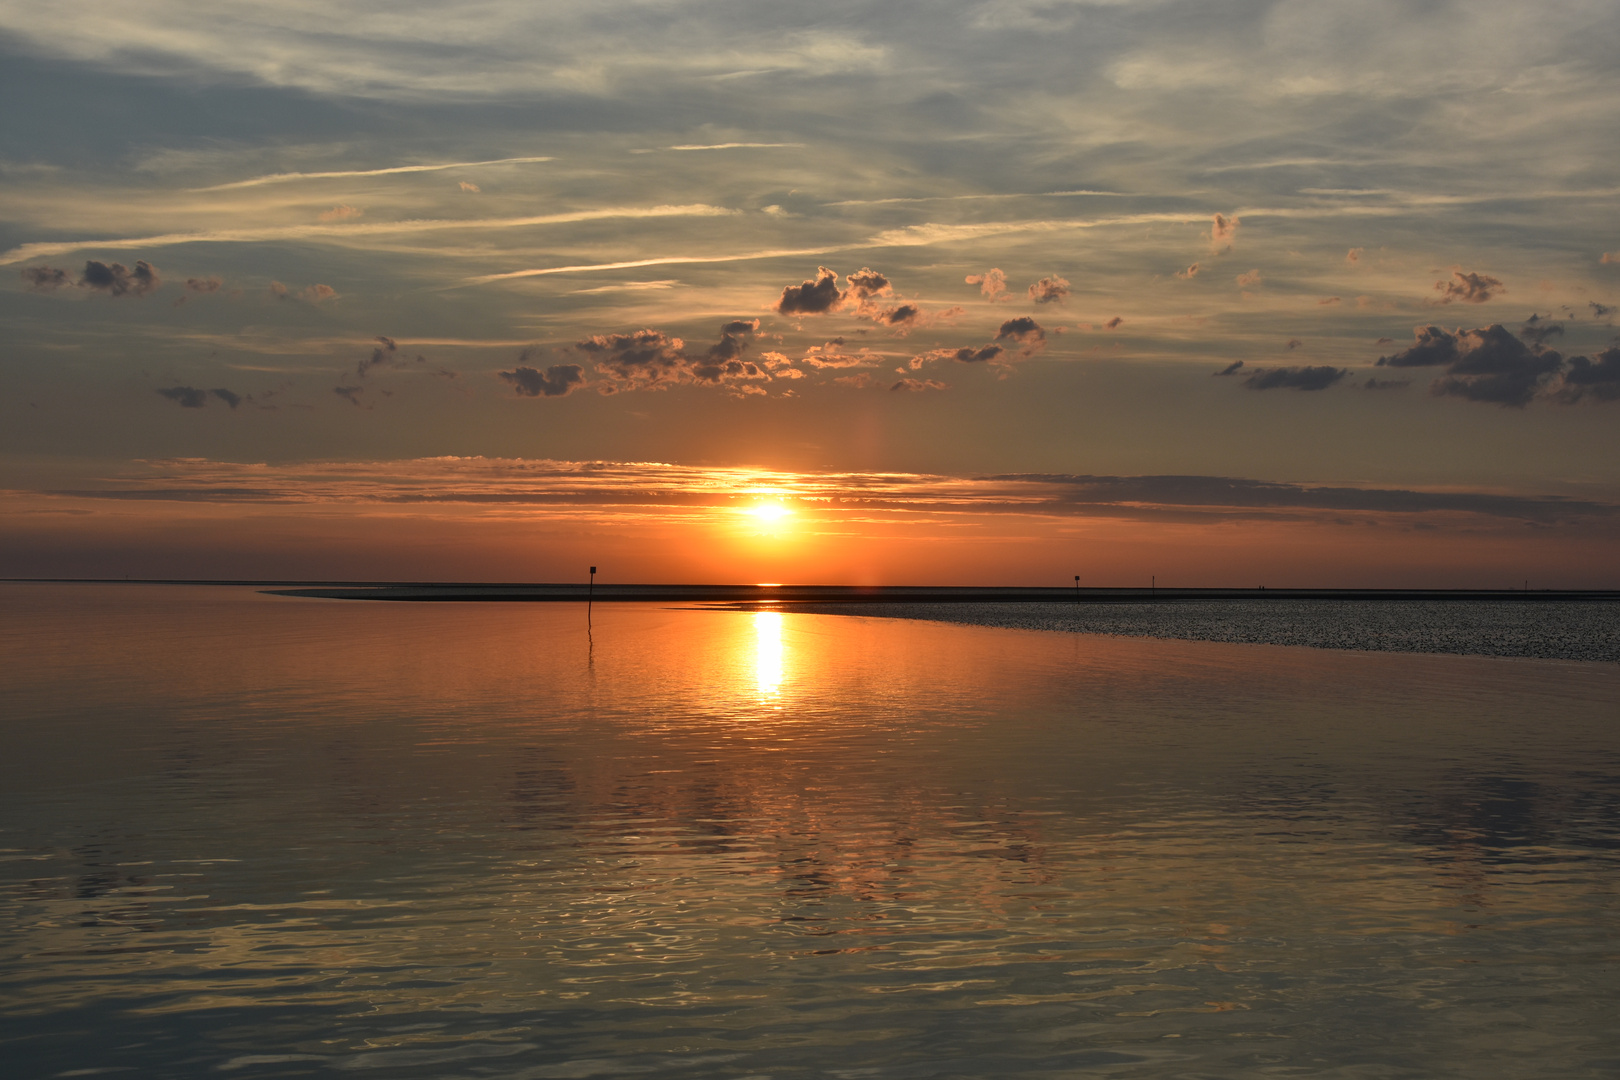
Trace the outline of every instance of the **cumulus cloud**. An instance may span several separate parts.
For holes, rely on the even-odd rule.
[[[1353,247],[1346,253],[1345,261],[1350,264],[1358,264],[1364,251],[1364,248],[1358,247]]]
[[[1123,317],[1114,316],[1104,323],[1104,328],[1111,330],[1116,329],[1124,323]]]
[[[1341,299],[1339,296],[1332,296],[1330,297],[1322,298],[1317,301],[1319,306],[1323,306],[1332,305],[1340,303]]]
[[[1200,263],[1194,262],[1181,271],[1177,271],[1175,277],[1189,279],[1197,275],[1200,271]]]
[[[1242,288],[1249,288],[1260,284],[1264,278],[1258,269],[1251,269],[1253,270],[1237,275],[1234,280],[1236,284]]]
[[[1620,263],[1620,252],[1603,252],[1600,258],[1600,263],[1607,265],[1610,264]]]
[[[116,262],[109,264],[91,260],[85,264],[78,286],[104,292],[114,297],[127,295],[142,297],[160,287],[162,283],[158,270],[145,260],[137,260],[132,270]]]
[[[874,312],[872,317],[875,322],[904,331],[917,325],[923,314],[920,308],[915,304],[907,303],[895,307]]]
[[[1498,324],[1483,328],[1450,332],[1436,326],[1414,327],[1414,344],[1406,349],[1378,359],[1378,366],[1401,367],[1445,366],[1446,371],[1430,385],[1433,394],[1516,407],[1525,407],[1563,366],[1562,357],[1555,351],[1528,345]]]
[[[1007,279],[1005,273],[998,268],[992,268],[981,274],[972,274],[965,277],[965,283],[979,286],[981,294],[993,301],[1008,299]]]
[[[1290,351],[1296,350],[1304,346],[1303,340],[1297,338],[1290,338],[1287,342],[1285,348]]]
[[[1603,319],[1609,316],[1617,309],[1613,306],[1591,301],[1589,306],[1593,313],[1595,318]]]
[[[481,192],[481,188],[477,184],[467,181],[459,181],[459,187],[461,191],[471,193],[477,193]]]
[[[1574,403],[1583,400],[1606,401],[1620,400],[1620,347],[1611,347],[1593,358],[1574,356],[1568,360],[1569,367],[1562,375],[1561,384],[1553,396],[1556,400],[1566,403]]]
[[[907,377],[899,380],[890,387],[890,392],[920,392],[930,390],[942,390],[947,389],[947,384],[931,379],[919,379]]]
[[[1213,215],[1211,230],[1209,236],[1212,251],[1219,255],[1230,250],[1241,220],[1235,217],[1230,218],[1218,213]]]
[[[335,205],[330,209],[319,214],[318,219],[322,222],[333,222],[357,218],[365,214],[362,209],[346,204]]]
[[[1375,377],[1369,377],[1362,386],[1366,390],[1386,390],[1401,389],[1410,385],[1410,380],[1381,380]]]
[[[890,282],[884,275],[865,267],[847,276],[849,288],[846,295],[854,300],[858,305],[863,307],[873,298],[893,295],[893,290]]]
[[[964,347],[955,349],[943,348],[931,350],[913,357],[908,363],[908,367],[915,371],[931,361],[951,361],[970,364],[981,363],[998,363],[1005,351],[1002,345],[991,343],[980,347]]]
[[[722,325],[719,341],[708,349],[702,358],[691,361],[689,367],[690,377],[699,382],[712,384],[749,380],[767,380],[772,378],[766,369],[752,361],[742,358],[752,338],[759,330],[759,319],[746,320],[733,320]]]
[[[184,284],[185,291],[192,294],[208,294],[216,292],[225,284],[222,279],[216,276],[211,276],[206,278],[191,277],[186,280]]]
[[[1059,276],[1054,275],[1042,278],[1028,287],[1027,292],[1030,299],[1037,304],[1060,303],[1070,295],[1070,282]]]
[[[243,397],[227,388],[211,388],[208,393],[225,402],[233,410],[237,408],[242,401]]]
[[[859,389],[869,388],[878,384],[869,372],[861,372],[856,374],[834,378],[834,383]]]
[[[183,408],[199,409],[206,405],[207,397],[207,391],[199,388],[181,385],[156,389],[156,393],[178,404]]]
[[[1215,377],[1221,377],[1232,376],[1245,366],[1245,362],[1240,359],[1229,364],[1221,370],[1211,373]]]
[[[756,362],[743,356],[759,327],[759,320],[733,320],[722,325],[718,342],[701,352],[690,352],[684,340],[654,329],[645,329],[627,334],[594,335],[575,344],[574,348],[591,360],[605,381],[597,387],[601,393],[614,393],[622,390],[661,389],[681,383],[720,384],[734,385],[751,381],[769,381],[772,377],[766,360]]]
[[[364,388],[360,386],[338,386],[333,388],[333,392],[357,407],[363,407],[360,396]]]
[[[1317,391],[1326,389],[1341,380],[1348,374],[1348,370],[1325,365],[1319,366],[1285,367],[1270,369],[1257,369],[1245,379],[1243,385],[1250,390],[1289,389],[1301,391]]]
[[[777,314],[788,316],[824,314],[837,309],[846,297],[838,286],[838,274],[827,267],[818,267],[817,277],[803,281],[799,286],[785,286],[774,309]]]
[[[1441,295],[1431,302],[1442,305],[1455,302],[1468,303],[1483,303],[1489,301],[1498,293],[1506,290],[1502,282],[1494,277],[1473,272],[1459,271],[1452,271],[1452,279],[1439,281],[1434,284],[1434,290]]]
[[[69,274],[65,269],[42,266],[23,267],[20,272],[22,278],[31,290],[42,292],[52,291],[70,284]]]
[[[1031,317],[1023,316],[1004,321],[998,329],[997,341],[1010,340],[1017,341],[1021,346],[1020,355],[1024,357],[1031,356],[1045,347],[1046,335],[1044,328]]]
[[[868,365],[876,362],[869,351],[864,349],[857,353],[844,352],[845,338],[840,337],[829,340],[822,345],[808,347],[803,361],[816,368],[839,368]]]
[[[565,397],[574,389],[584,384],[582,366],[572,364],[557,364],[548,366],[544,373],[535,368],[520,364],[512,371],[498,371],[499,377],[513,386],[518,396],[537,397]],[[527,350],[522,357],[526,359],[528,355]]]

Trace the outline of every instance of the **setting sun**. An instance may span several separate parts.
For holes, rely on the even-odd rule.
[[[753,517],[762,524],[777,524],[782,522],[793,514],[792,510],[778,502],[762,502],[746,508],[745,512]]]

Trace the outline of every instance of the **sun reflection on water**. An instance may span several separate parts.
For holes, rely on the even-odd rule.
[[[783,616],[780,611],[761,610],[753,613],[753,621],[756,634],[756,673],[758,689],[761,695],[774,703],[779,699],[784,675],[784,651],[782,639]]]

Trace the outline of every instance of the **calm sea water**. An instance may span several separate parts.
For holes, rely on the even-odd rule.
[[[278,598],[230,588],[0,586],[0,1058],[5,1076],[410,1077],[1615,1077],[1620,1054],[1620,668],[1613,664],[1371,653],[1047,633],[900,620],[618,605],[568,605],[382,604]]]

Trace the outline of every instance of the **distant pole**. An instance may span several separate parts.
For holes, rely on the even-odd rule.
[[[1150,575],[1150,596],[1156,597],[1156,576]]]
[[[1075,587],[1075,594],[1076,602],[1078,603],[1080,599],[1080,575],[1074,575]]]
[[[593,601],[594,587],[594,576],[597,571],[597,567],[593,565],[589,567],[590,581],[588,585],[588,608]]]

